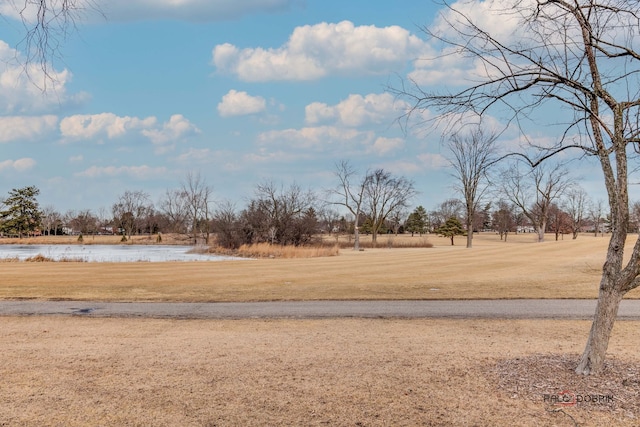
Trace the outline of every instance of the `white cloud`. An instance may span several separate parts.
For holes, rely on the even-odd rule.
[[[83,155],[75,155],[77,156],[72,156],[67,160],[71,163],[79,163],[83,162],[84,158]]]
[[[438,169],[449,166],[449,162],[445,157],[440,154],[434,153],[425,153],[417,155],[417,158],[424,168],[429,169]]]
[[[110,139],[120,138],[131,132],[138,132],[149,139],[156,147],[156,154],[164,153],[173,147],[170,143],[178,141],[183,138],[200,133],[200,130],[181,114],[172,115],[168,121],[159,126],[157,118],[152,116],[143,119],[129,116],[120,117],[112,113],[102,113],[91,115],[75,115],[64,118],[60,123],[60,131],[64,140],[72,140],[101,138],[106,137]]]
[[[400,161],[389,162],[379,166],[382,167],[386,170],[392,173],[404,176],[408,174],[415,174],[420,172],[424,169],[422,166],[414,162],[403,160],[398,160]]]
[[[35,166],[36,162],[33,158],[21,158],[16,160],[7,160],[0,162],[0,171],[9,170],[13,170],[19,172],[23,172],[31,169]]]
[[[306,127],[299,129],[288,129],[261,133],[258,137],[258,143],[262,145],[284,145],[293,149],[313,149],[319,151],[326,151],[330,146],[341,147],[351,146],[353,148],[362,148],[372,144],[374,140],[374,136],[373,132],[364,132],[353,129],[347,129],[330,126],[322,126],[320,127]]]
[[[279,150],[271,152],[263,147],[256,152],[247,154],[243,156],[243,161],[254,164],[289,163],[304,160],[309,160],[313,157],[308,153],[294,153],[290,151]]]
[[[141,133],[145,136],[150,139],[152,143],[158,146],[162,146],[168,143],[177,141],[185,137],[200,133],[200,130],[181,114],[175,114],[170,117],[168,122],[163,123],[162,128],[148,129],[144,129]]]
[[[64,105],[81,103],[89,96],[85,93],[69,95],[66,90],[66,85],[71,79],[71,73],[67,70],[57,71],[48,63],[49,78],[38,64],[23,65],[24,59],[20,52],[12,48],[5,42],[0,39],[0,112],[11,114],[37,112],[59,108]]]
[[[48,132],[54,131],[58,122],[58,118],[54,115],[45,115],[43,116],[14,116],[0,117],[0,143],[3,143],[20,140],[32,140]]]
[[[194,164],[203,165],[216,165],[216,170],[221,170],[229,172],[242,170],[245,166],[242,161],[242,157],[237,153],[227,150],[213,150],[206,148],[202,149],[190,148],[186,151],[175,158],[176,162],[188,168],[193,168]]]
[[[242,91],[230,90],[227,94],[223,96],[222,100],[217,107],[219,114],[223,117],[246,115],[259,113],[264,111],[266,107],[266,103],[265,99],[259,96],[251,96],[246,92]]]
[[[219,71],[235,74],[243,81],[299,80],[314,80],[331,74],[354,75],[384,74],[404,66],[407,62],[421,55],[427,47],[426,43],[405,29],[398,26],[392,26],[381,28],[373,26],[355,26],[351,21],[343,21],[339,23],[323,23],[298,27],[294,30],[286,44],[278,48],[247,48],[241,50],[228,43],[215,46],[213,50],[213,63]]]
[[[76,176],[92,178],[97,178],[106,176],[110,177],[125,176],[141,179],[149,179],[161,176],[166,175],[167,171],[167,167],[155,167],[155,168],[145,165],[140,166],[120,166],[122,167],[111,166],[101,167],[97,166],[93,166],[81,172],[75,174]]]
[[[536,9],[537,4],[535,0],[496,0],[474,1],[460,0],[451,4],[451,8],[443,8],[433,24],[429,26],[430,30],[439,37],[459,43],[461,47],[470,42],[465,37],[461,38],[459,31],[466,35],[464,28],[468,26],[467,19],[481,29],[485,31],[490,31],[492,37],[506,45],[510,45],[516,40],[534,40],[531,35],[526,33],[527,27],[522,24],[523,15],[530,13]],[[497,75],[497,70],[486,66],[485,62],[459,53],[462,49],[455,46],[445,45],[434,37],[431,42],[431,49],[438,54],[422,56],[414,62],[414,70],[407,75],[410,80],[422,86],[442,84],[453,85],[463,85],[476,84],[480,79],[485,78],[489,75]],[[505,66],[497,60],[492,62],[492,66]],[[475,44],[482,43],[474,39]],[[566,35],[557,34],[560,38]],[[559,43],[565,42],[559,39]]]
[[[404,147],[404,140],[401,138],[392,138],[378,137],[369,149],[369,151],[374,153],[380,156],[387,154],[400,149]]]
[[[381,94],[369,94],[363,97],[362,95],[352,94],[345,100],[334,106],[329,106],[323,103],[313,103],[308,105],[305,109],[306,117],[305,119],[308,124],[316,124],[324,122],[333,121],[345,126],[356,127],[371,123],[390,123],[402,114],[404,110],[407,106],[406,102],[397,100],[390,94],[385,93]]]
[[[101,113],[92,115],[77,115],[66,117],[60,122],[60,132],[64,138],[73,139],[87,139],[106,136],[111,139],[125,135],[128,131],[138,129],[148,128],[156,124],[156,117],[149,117],[145,119],[141,119],[127,116],[121,117],[111,113]]]

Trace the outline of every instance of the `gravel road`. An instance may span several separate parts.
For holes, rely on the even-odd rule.
[[[202,319],[291,318],[343,318],[347,317],[370,318],[495,318],[518,319],[592,319],[596,304],[596,300],[552,299],[515,299],[511,300],[438,300],[416,301],[399,300],[367,301],[315,301],[219,303],[145,302],[119,302],[8,300],[0,301],[0,316],[53,316],[171,318]],[[622,300],[618,315],[618,319],[640,320],[640,300]]]

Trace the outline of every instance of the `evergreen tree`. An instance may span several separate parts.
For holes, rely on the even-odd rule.
[[[444,224],[435,230],[436,234],[445,237],[449,237],[451,240],[451,245],[454,245],[454,236],[462,236],[467,235],[465,231],[460,220],[455,217],[451,217],[446,220],[445,224]]]
[[[12,189],[9,193],[9,197],[4,200],[3,207],[0,213],[0,232],[11,235],[16,235],[21,238],[23,235],[27,235],[39,229],[41,225],[42,213],[36,198],[39,194],[39,189],[34,186],[30,186],[19,189]]]
[[[418,206],[409,216],[406,222],[405,228],[407,232],[411,232],[412,236],[416,233],[421,235],[426,232],[427,222],[427,212],[423,206]]]

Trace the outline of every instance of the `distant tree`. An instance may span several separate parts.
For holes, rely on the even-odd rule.
[[[235,206],[232,202],[226,201],[219,204],[213,213],[213,229],[216,235],[216,241],[219,246],[229,249],[238,249],[243,243],[242,225],[240,221],[240,217],[236,210]]]
[[[387,227],[388,229],[393,231],[393,233],[397,236],[400,232],[404,232],[403,225],[404,219],[406,219],[407,215],[404,205],[403,207],[399,207],[390,214],[387,221],[388,222]]]
[[[99,220],[97,216],[93,214],[91,210],[87,209],[78,212],[70,221],[71,228],[76,231],[83,235],[87,235],[96,234],[99,229]]]
[[[112,210],[115,225],[123,230],[123,236],[130,239],[133,234],[137,232],[152,206],[147,193],[143,191],[127,191],[119,196],[117,203],[113,203]]]
[[[378,169],[368,174],[365,178],[365,204],[368,215],[372,222],[371,234],[374,247],[377,242],[377,237],[388,217],[396,210],[405,208],[416,194],[413,182],[404,177],[396,176],[382,169]]]
[[[418,206],[409,216],[405,224],[405,230],[411,233],[412,237],[414,236],[414,233],[418,233],[420,236],[428,230],[426,230],[427,224],[427,212],[423,206]]]
[[[554,233],[556,242],[561,234],[563,235],[571,229],[571,220],[568,214],[561,209],[555,202],[550,207],[548,213],[548,221],[551,229]]]
[[[451,245],[454,245],[454,236],[464,236],[466,233],[464,228],[462,224],[458,218],[454,217],[450,217],[444,224],[435,230],[434,229],[435,233],[441,236],[445,237],[449,237],[451,240]]]
[[[551,167],[543,164],[529,170],[525,173],[521,172],[517,165],[513,164],[510,168],[503,172],[500,187],[501,193],[517,206],[534,227],[537,233],[539,242],[543,242],[547,226],[549,210],[552,204],[560,199],[563,194],[573,185],[573,181],[570,177],[567,170],[559,164]]]
[[[187,193],[181,189],[167,189],[165,193],[160,200],[159,204],[161,213],[164,215],[167,225],[167,231],[182,234],[188,234],[189,230],[188,221],[189,213],[187,205]]]
[[[319,210],[319,224],[322,233],[333,234],[335,237],[337,243],[341,233],[346,233],[348,230],[344,216],[340,216],[338,211],[327,206],[326,206]]]
[[[18,189],[13,189],[9,192],[9,196],[3,201],[2,211],[0,211],[0,232],[11,235],[16,235],[21,238],[34,232],[41,227],[42,214],[37,199],[40,192],[38,188],[34,186],[30,186]]]
[[[587,214],[587,211],[589,203],[589,199],[586,191],[578,185],[576,185],[567,192],[563,202],[563,209],[569,217],[570,223],[570,229],[572,234],[572,238],[576,239],[579,233],[584,225]]]
[[[53,234],[57,235],[60,230],[61,234],[62,222],[62,215],[52,205],[48,205],[43,208],[42,213],[42,217],[43,233],[47,235]]]
[[[360,250],[360,244],[359,236],[360,232],[360,220],[363,207],[365,200],[366,178],[362,179],[358,179],[358,174],[352,165],[347,161],[344,160],[336,164],[335,175],[338,180],[338,184],[335,188],[328,191],[330,199],[333,204],[345,207],[354,216],[354,224],[353,228],[354,238],[354,250]]]
[[[181,186],[181,196],[184,197],[184,205],[186,209],[188,222],[191,228],[191,233],[195,244],[199,235],[203,236],[206,244],[208,244],[210,231],[209,226],[211,211],[211,200],[213,189],[199,173],[188,173]]]
[[[491,228],[491,213],[492,203],[488,202],[480,209],[479,209],[474,213],[473,228],[474,231],[481,230],[486,230]]]
[[[594,237],[597,237],[599,231],[603,235],[603,229],[602,225],[605,220],[605,207],[604,203],[601,199],[592,204],[589,210],[589,216],[593,224],[594,230]]]
[[[458,199],[452,198],[446,200],[439,205],[437,210],[433,212],[433,217],[432,221],[435,228],[439,227],[446,222],[446,220],[452,217],[456,217],[459,221],[462,218],[464,210],[464,203]]]
[[[249,205],[241,214],[244,235],[247,243],[269,242],[273,244],[278,243],[282,245],[292,244],[297,245],[308,243],[311,237],[318,229],[316,212],[314,207],[317,202],[317,196],[310,190],[304,191],[296,183],[286,188],[277,185],[270,181],[266,181],[256,186],[255,197],[250,201]]]
[[[516,222],[515,207],[504,200],[499,200],[497,204],[497,208],[492,215],[492,226],[499,234],[501,240],[507,241],[508,233],[516,228]]]
[[[497,152],[496,143],[498,136],[495,132],[489,132],[479,125],[466,134],[461,131],[451,134],[447,143],[449,154],[447,155],[453,175],[456,179],[456,187],[463,197],[465,208],[465,220],[467,232],[467,240],[466,247],[471,249],[472,245],[474,222],[477,209],[489,186],[488,175],[489,170],[497,161]]]

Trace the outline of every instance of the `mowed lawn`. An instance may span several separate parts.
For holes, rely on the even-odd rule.
[[[465,237],[457,237],[453,247],[446,238],[428,236],[433,248],[388,248],[386,236],[382,236],[379,248],[360,251],[342,249],[339,256],[301,259],[262,259],[218,262],[120,263],[46,262],[1,262],[0,299],[24,298],[117,301],[185,301],[189,302],[346,299],[477,299],[528,298],[596,298],[600,275],[606,252],[608,236],[581,235],[575,241],[568,236],[558,242],[549,234],[546,242],[536,243],[534,234],[510,235],[506,243],[493,233],[475,235],[473,249],[465,249]],[[398,236],[393,242],[417,240],[425,237]],[[629,253],[636,237],[631,235],[626,248]],[[627,298],[639,298],[640,291],[632,291]]]

